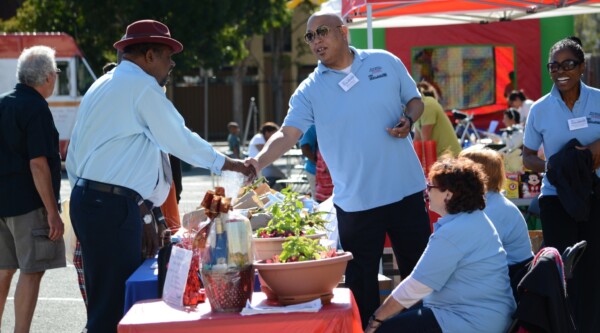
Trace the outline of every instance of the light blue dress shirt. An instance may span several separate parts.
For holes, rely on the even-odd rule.
[[[559,90],[554,86],[549,94],[545,95],[532,105],[526,124],[524,139],[524,146],[533,150],[538,150],[543,144],[546,160],[561,150],[571,139],[576,138],[583,145],[588,145],[600,138],[600,90],[588,86],[581,82],[580,96],[575,103],[572,112],[566,105],[562,99]],[[585,117],[587,121],[587,127],[574,130],[569,130],[568,119]],[[542,182],[541,195],[557,195],[556,189],[545,176]],[[600,177],[600,168],[596,170],[596,174]]]
[[[431,308],[443,332],[484,332],[489,333],[504,332],[511,321],[511,316],[516,308],[510,285],[506,255],[495,228],[483,211],[478,210],[471,213],[447,214],[434,225],[435,231],[430,237],[428,245],[412,273],[413,278],[434,290],[431,294],[422,299],[424,306]]]
[[[334,202],[344,210],[350,212],[367,210],[400,201],[407,196],[423,190],[425,186],[424,173],[413,147],[413,143],[410,137],[401,139],[390,136],[385,129],[393,127],[399,120],[405,106],[409,101],[420,96],[414,81],[401,61],[395,56],[385,50],[358,50],[351,47],[354,56],[351,72],[359,81],[346,91],[339,84],[348,74],[328,68],[320,62],[314,72],[300,84],[290,100],[288,113],[282,126],[291,126],[306,132],[311,125],[315,124],[319,143],[319,149],[330,171],[334,186]]]
[[[112,71],[98,79],[89,89],[82,100],[68,150],[66,166],[72,188],[78,178],[82,178],[126,187],[136,191],[145,199],[152,197],[163,174],[161,151],[171,154],[190,164],[209,169],[219,175],[225,160],[224,155],[216,151],[211,145],[187,128],[182,117],[168,99],[154,77],[150,76],[134,63],[124,60]],[[163,202],[154,202],[157,206]]]
[[[512,265],[533,257],[533,253],[531,249],[531,242],[529,236],[526,222],[520,210],[513,203],[498,192],[486,192],[486,205],[484,212],[492,222],[496,229],[503,246],[507,254],[507,261],[508,265]]]

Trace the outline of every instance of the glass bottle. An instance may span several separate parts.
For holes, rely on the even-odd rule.
[[[215,218],[215,242],[214,251],[212,254],[212,265],[227,265],[228,252],[227,239],[227,234],[223,227],[223,223],[220,216]]]

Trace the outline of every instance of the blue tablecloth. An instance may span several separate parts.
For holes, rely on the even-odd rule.
[[[126,283],[125,296],[124,313],[127,313],[130,308],[138,301],[158,298],[158,268],[151,268],[157,261],[155,257],[151,259],[146,259],[140,267],[127,279]]]

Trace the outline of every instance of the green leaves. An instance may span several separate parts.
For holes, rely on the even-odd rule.
[[[321,258],[321,253],[327,251],[327,248],[319,244],[319,239],[311,239],[304,237],[294,236],[292,237],[288,237],[282,246],[283,250],[279,257],[279,262],[292,262],[299,261],[316,260]]]
[[[320,216],[327,212],[321,212],[307,213],[303,208],[303,204],[299,197],[301,197],[297,192],[293,192],[289,187],[280,191],[284,196],[283,202],[271,205],[267,210],[273,217],[269,222],[266,227],[257,230],[257,236],[263,238],[282,237],[308,235],[316,233],[315,229],[320,230],[326,230],[325,226],[327,222]]]
[[[108,0],[100,2],[96,0],[24,0],[15,17],[1,24],[0,29],[9,32],[64,32],[73,36],[86,56],[95,73],[99,74],[103,65],[107,62],[116,60],[116,51],[112,45],[124,34],[128,24],[141,19],[152,19],[161,21],[169,26],[172,36],[184,45],[183,53],[175,57],[178,72],[195,70],[200,67],[213,68],[237,63],[249,55],[243,41],[257,34],[263,34],[280,25],[290,25],[291,15],[286,6],[286,0],[203,0],[194,2],[179,0],[142,0],[131,2]]]

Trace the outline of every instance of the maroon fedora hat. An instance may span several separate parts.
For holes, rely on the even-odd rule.
[[[172,38],[171,37],[168,27],[160,22],[152,20],[142,20],[132,23],[127,27],[125,36],[119,41],[114,44],[114,47],[121,52],[126,46],[135,44],[146,43],[155,43],[164,44],[172,48],[174,53],[178,53],[182,51],[183,45],[178,41]]]

